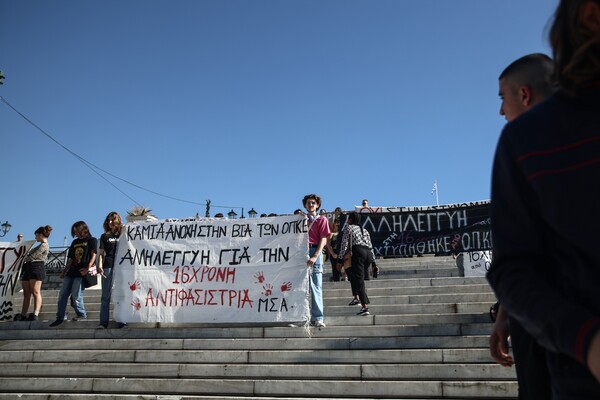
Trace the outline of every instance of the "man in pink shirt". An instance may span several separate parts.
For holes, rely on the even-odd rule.
[[[316,214],[321,206],[321,198],[315,194],[310,194],[303,197],[303,204],[307,212],[308,223],[309,255],[309,259],[307,262],[307,266],[312,269],[310,277],[311,307],[311,325],[318,327],[325,327],[323,312],[322,279],[323,267],[323,250],[326,244],[328,238],[331,233],[327,218]]]

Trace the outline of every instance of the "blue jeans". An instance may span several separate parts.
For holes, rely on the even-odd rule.
[[[324,318],[323,313],[322,279],[323,265],[323,254],[321,253],[312,267],[312,270],[310,276],[311,309],[311,321],[323,321]],[[316,247],[311,246],[309,250],[309,256],[312,257],[317,249]]]
[[[76,300],[76,312],[79,317],[85,317],[87,316],[84,304],[82,290],[82,277],[73,277],[65,276],[60,292],[58,301],[56,319],[59,320],[64,320],[66,313],[66,308],[69,296]]]
[[[109,321],[110,305],[111,294],[112,290],[113,276],[113,268],[108,268],[103,270],[105,275],[101,277],[102,291],[101,298],[100,319],[100,323],[104,325],[108,325]]]

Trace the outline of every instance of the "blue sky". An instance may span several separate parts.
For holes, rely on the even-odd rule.
[[[54,228],[49,244],[61,246],[73,222],[84,219],[98,238],[106,215],[114,209],[123,215],[137,202],[151,209],[160,218],[182,218],[204,213],[205,199],[212,200],[212,214],[238,207],[269,213],[292,213],[307,192],[322,195],[324,209],[351,209],[366,197],[372,206],[411,206],[436,204],[432,183],[438,179],[440,205],[489,199],[491,166],[496,142],[505,121],[499,114],[497,75],[513,60],[532,51],[550,53],[546,30],[558,0],[539,0],[249,1],[39,1],[3,0],[0,16],[0,68],[6,77],[0,96],[71,151],[113,175],[161,194],[189,201],[181,202],[147,192],[101,172],[95,173],[0,101],[2,193],[0,197],[0,222],[9,221],[13,227],[3,241],[23,232],[28,239],[39,225],[51,224]]]

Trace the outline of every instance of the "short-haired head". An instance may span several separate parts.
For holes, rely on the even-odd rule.
[[[516,60],[506,67],[500,75],[498,80],[503,80],[507,82],[511,88],[515,91],[520,87],[527,86],[536,94],[542,97],[546,97],[553,93],[554,87],[552,82],[553,64],[552,59],[547,55],[540,53],[533,53],[522,57]]]
[[[552,61],[548,56],[540,53],[535,53],[520,58],[509,65],[499,76],[499,95],[501,99],[500,115],[504,116],[509,123],[554,92],[554,87],[552,80],[552,70],[553,66]]]

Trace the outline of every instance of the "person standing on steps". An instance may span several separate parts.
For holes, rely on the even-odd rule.
[[[515,365],[518,382],[520,400],[543,400],[551,398],[550,380],[546,363],[544,349],[540,347],[532,336],[524,330],[518,320],[509,317],[504,308],[500,305],[497,312],[493,330],[489,340],[491,356],[501,365],[506,366]],[[552,75],[553,67],[551,58],[544,54],[535,53],[524,56],[511,63],[499,76],[499,94],[501,101],[500,115],[504,116],[509,123],[555,92],[555,86],[552,81]],[[514,359],[508,354],[508,341],[509,335],[511,339]]]
[[[338,263],[337,252],[339,249],[338,242],[339,227],[340,223],[339,218],[335,218],[332,225],[330,228],[332,232],[327,240],[326,248],[328,255],[332,268],[332,274],[331,281],[341,281],[341,264]]]
[[[72,236],[77,238],[72,243],[68,252],[68,262],[64,269],[60,275],[63,281],[58,300],[56,319],[49,327],[55,327],[63,323],[65,318],[67,302],[70,296],[74,299],[82,299],[76,301],[77,311],[77,315],[73,320],[75,321],[87,319],[87,315],[82,294],[81,296],[83,278],[95,264],[97,253],[97,239],[91,236],[88,226],[84,221],[79,221],[73,224],[71,231]]]
[[[339,262],[343,262],[344,256],[349,252],[351,255],[351,267],[347,270],[352,288],[352,292],[355,296],[354,300],[348,305],[353,305],[357,304],[356,299],[356,294],[361,305],[361,309],[358,315],[369,315],[369,300],[366,289],[364,276],[365,270],[365,266],[369,266],[374,259],[374,255],[369,232],[360,225],[361,219],[360,213],[355,212],[348,215],[347,223],[343,229],[342,239],[339,254],[338,253]]]
[[[21,277],[24,298],[21,313],[14,317],[15,321],[38,321],[42,305],[41,289],[42,283],[46,276],[45,269],[45,265],[49,251],[48,238],[52,230],[51,226],[47,225],[39,228],[35,231],[35,240],[40,243],[37,247],[33,248],[25,258],[22,270],[22,279]],[[32,295],[34,299],[34,312],[27,315],[29,309]],[[19,233],[22,241],[23,235]]]
[[[309,258],[307,262],[308,268],[311,268],[310,281],[311,307],[311,325],[320,328],[326,327],[324,319],[322,285],[323,263],[323,250],[331,233],[328,221],[325,216],[317,215],[317,212],[321,206],[321,198],[315,194],[309,194],[303,197],[302,202],[307,212],[308,242],[309,240]]]
[[[114,262],[116,257],[117,247],[123,225],[121,215],[116,212],[110,212],[105,219],[103,226],[104,232],[100,238],[100,245],[98,253],[98,274],[101,275],[102,289],[100,315],[100,322],[96,329],[107,329],[110,315],[110,305],[113,282],[113,276]],[[119,321],[118,328],[126,328],[127,324]]]

